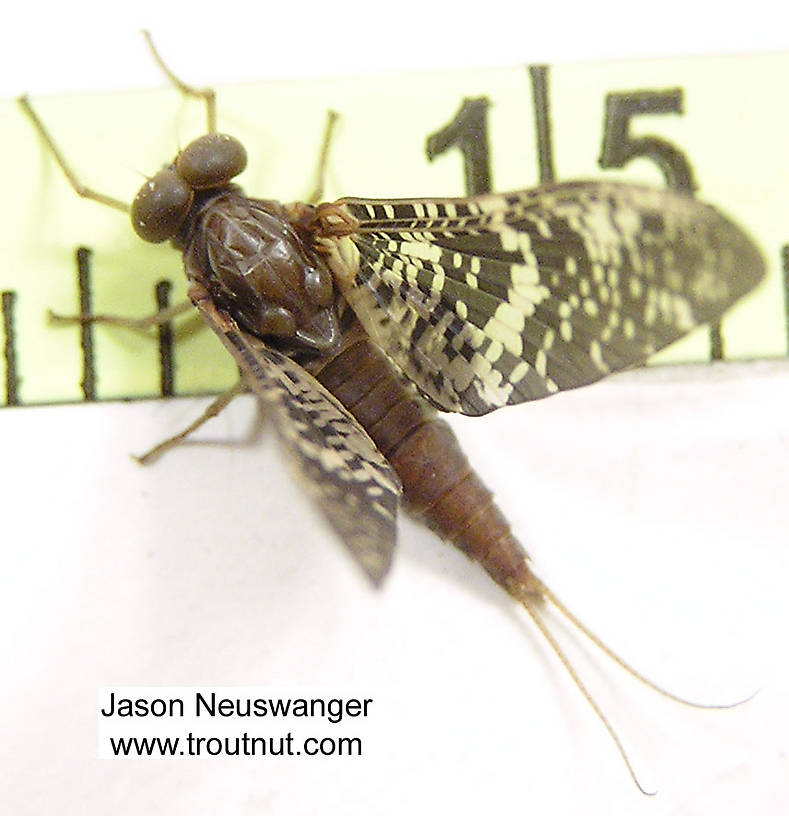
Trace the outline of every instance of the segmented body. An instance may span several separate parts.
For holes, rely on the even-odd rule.
[[[493,500],[493,496],[470,465],[452,429],[398,377],[391,364],[354,322],[340,353],[314,368],[318,380],[352,413],[393,467],[401,481],[406,508],[446,540],[455,545],[483,567],[495,581],[509,591],[529,585],[530,579],[526,553],[512,534],[509,524]]]
[[[329,271],[324,257],[298,220],[312,220],[312,210],[298,207],[292,220],[279,204],[246,199],[234,187],[209,195],[195,206],[175,244],[184,251],[187,273],[197,285],[192,296],[204,316],[234,354],[253,389],[280,408],[280,431],[301,458],[302,467],[311,484],[322,486],[317,499],[369,574],[376,579],[387,570],[394,540],[394,525],[400,488],[408,510],[477,561],[508,591],[528,584],[527,558],[489,492],[470,466],[451,429],[402,377],[372,341],[338,291],[329,303],[320,294],[318,308],[300,319],[311,331],[297,341],[291,336],[265,337],[255,328],[262,320],[271,321],[258,296],[267,285],[278,289],[284,275],[301,265],[319,277]],[[320,392],[308,393],[313,376],[355,419],[400,481],[388,480],[380,466],[373,479],[363,477],[343,482],[343,474],[349,467],[348,459],[325,457],[321,447],[328,435],[317,441],[310,432],[323,425],[312,416],[307,425],[299,411],[311,399],[321,401]],[[262,356],[277,355],[268,361],[284,370],[288,358],[274,346],[289,352],[304,373],[290,367],[288,386],[300,381],[306,387],[285,395],[260,366]],[[291,281],[285,291],[291,308],[311,309],[297,300],[299,285]],[[283,237],[296,264],[283,270]],[[273,254],[276,259],[270,268],[266,259]],[[353,491],[361,485],[367,489],[360,495]],[[361,454],[370,467],[369,452]],[[381,494],[391,501],[379,502]],[[273,282],[268,273],[276,269]]]

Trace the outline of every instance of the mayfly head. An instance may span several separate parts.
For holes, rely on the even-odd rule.
[[[176,237],[184,224],[194,202],[196,191],[217,189],[228,184],[230,180],[245,169],[247,161],[246,150],[238,140],[226,134],[208,133],[193,141],[177,156],[175,160],[152,177],[143,185],[132,202],[130,214],[133,228],[139,237],[151,243],[159,243]]]

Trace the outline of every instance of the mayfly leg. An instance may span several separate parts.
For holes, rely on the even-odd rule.
[[[99,192],[83,184],[72,169],[58,145],[25,95],[18,99],[20,105],[58,164],[75,193],[81,197],[129,214],[130,207],[127,203],[108,195]],[[51,322],[68,323],[102,323],[136,329],[144,329],[169,322],[172,318],[185,312],[192,307],[188,299],[180,303],[142,318],[131,318],[126,316],[99,314],[62,315],[47,311],[47,317]]]
[[[201,99],[206,103],[207,129],[209,133],[216,133],[216,91],[212,88],[196,88],[185,82],[170,69],[159,53],[148,31],[143,29],[143,35],[157,65],[173,85],[184,95]],[[314,189],[306,201],[310,204],[318,204],[322,199],[325,188],[325,179],[330,147],[334,130],[339,114],[333,110],[329,110],[319,153],[316,174],[316,181]]]
[[[118,315],[98,314],[63,315],[47,309],[47,319],[54,323],[100,323],[132,329],[143,330],[153,327],[160,326],[169,322],[174,318],[191,310],[192,304],[188,299],[179,303],[153,313],[144,317],[136,318]]]
[[[325,179],[329,153],[332,138],[335,125],[339,117],[338,113],[330,109],[328,112],[326,124],[319,154],[316,172],[316,185],[306,202],[313,205],[317,204],[322,200],[325,187]]]
[[[113,208],[125,213],[129,213],[130,207],[127,203],[108,195],[99,192],[81,183],[62,153],[57,144],[31,105],[27,96],[23,95],[18,100],[20,105],[51,152],[75,193],[79,196]]]
[[[67,161],[64,155],[39,116],[30,103],[27,95],[22,95],[18,101],[23,110],[34,126],[39,135],[44,141],[76,194],[80,197],[95,201],[128,214],[130,209],[129,204],[112,196],[100,192],[82,183]],[[216,132],[216,94],[213,88],[197,89],[185,83],[168,68],[157,51],[148,31],[142,31],[143,35],[155,61],[168,79],[181,93],[201,99],[205,102],[208,132],[212,133]]]
[[[149,32],[143,29],[142,33],[151,52],[153,58],[157,65],[169,80],[182,94],[204,100],[206,106],[207,126],[207,133],[216,133],[216,91],[212,88],[196,88],[186,83],[173,73],[164,61],[155,46]]]
[[[21,107],[52,154],[75,193],[81,197],[113,208],[128,214],[131,206],[125,202],[91,188],[81,182],[47,128],[31,104],[27,96],[23,95],[18,100]],[[125,316],[84,314],[68,315],[68,316],[47,312],[48,319],[54,322],[69,323],[101,323],[135,329],[144,329],[165,324],[175,317],[191,309],[191,304],[187,299],[180,303],[142,318],[130,318]],[[156,63],[178,90],[185,94],[203,99],[206,104],[208,126],[209,132],[215,132],[216,112],[216,95],[213,89],[196,89],[181,81],[166,65],[157,51],[148,32],[142,31]]]
[[[230,403],[236,396],[246,393],[248,389],[244,381],[240,379],[236,384],[213,400],[206,408],[199,417],[178,433],[158,444],[143,454],[132,457],[141,464],[147,464],[168,450],[176,446],[211,419],[219,415]]]
[[[18,101],[21,107],[46,145],[77,196],[114,208],[128,215],[131,206],[125,202],[91,188],[81,182],[27,97],[23,95]],[[189,299],[141,318],[104,314],[87,314],[63,315],[48,311],[47,318],[54,323],[98,323],[132,329],[143,330],[168,323],[174,318],[192,309]],[[181,432],[162,442],[142,455],[134,458],[141,463],[146,463],[173,447],[208,421],[219,414],[237,395],[246,391],[246,386],[241,379],[236,385],[216,398],[197,419]],[[183,82],[171,72],[158,53],[148,32],[144,31],[144,36],[155,61],[168,78],[182,93],[204,99],[206,106],[208,131],[216,132],[216,96],[213,89],[196,89]]]
[[[216,133],[216,91],[212,88],[197,88],[185,82],[170,69],[159,53],[148,31],[142,30],[143,36],[157,65],[167,78],[182,94],[203,100],[206,106],[207,124],[207,132]],[[329,153],[334,130],[339,114],[333,110],[329,110],[317,162],[315,186],[311,194],[306,200],[308,204],[316,204],[322,200],[325,187],[325,179]]]

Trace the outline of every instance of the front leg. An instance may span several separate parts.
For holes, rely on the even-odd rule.
[[[165,308],[145,317],[135,318],[117,315],[99,314],[88,314],[82,313],[74,315],[63,315],[47,310],[47,318],[50,322],[58,324],[78,324],[99,323],[139,330],[143,330],[168,323],[174,318],[186,312],[192,307],[188,299],[172,306]]]

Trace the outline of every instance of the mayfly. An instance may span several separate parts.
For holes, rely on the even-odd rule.
[[[747,235],[721,213],[683,193],[607,182],[569,182],[509,193],[450,199],[376,200],[345,198],[332,203],[281,203],[250,198],[231,180],[246,167],[246,151],[234,137],[217,133],[214,91],[193,89],[172,75],[151,45],[156,60],[181,91],[205,99],[209,129],[144,184],[131,205],[82,186],[25,97],[20,102],[78,194],[130,214],[135,232],[146,242],[169,242],[183,254],[191,302],[238,363],[244,379],[218,400],[182,436],[223,407],[234,394],[250,389],[271,406],[274,420],[327,519],[370,578],[379,584],[391,563],[401,496],[408,510],[482,566],[494,581],[522,605],[607,730],[642,792],[619,738],[545,624],[542,606],[551,604],[613,661],[655,690],[678,701],[627,665],[574,616],[532,571],[527,554],[436,410],[477,415],[585,385],[641,362],[701,324],[715,320],[759,282],[765,273],[761,255]],[[137,321],[88,315],[75,318],[148,326],[169,320],[180,308]]]

